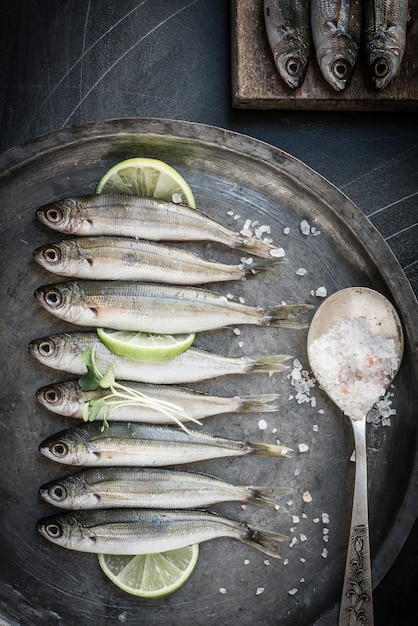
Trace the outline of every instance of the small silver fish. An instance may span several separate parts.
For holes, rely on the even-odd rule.
[[[185,431],[169,426],[160,426],[128,422],[113,422],[108,430],[102,431],[100,422],[91,422],[69,428],[53,435],[44,440],[39,447],[40,452],[49,459],[68,465],[85,466],[122,466],[153,467],[190,463],[203,460],[236,456],[255,455],[286,458],[292,449],[272,444],[238,441],[205,433],[200,431]]]
[[[309,3],[305,0],[264,0],[264,17],[267,36],[278,72],[287,85],[294,89],[301,87],[306,74],[310,52],[311,41]]]
[[[100,372],[104,373],[112,362],[116,379],[157,384],[173,384],[190,383],[232,374],[246,374],[250,372],[280,372],[288,369],[284,362],[293,357],[286,355],[267,355],[235,357],[227,357],[196,348],[190,348],[178,356],[171,359],[158,361],[141,361],[116,355],[105,347],[94,332],[74,332],[58,334],[34,340],[29,345],[29,352],[40,362],[52,368],[78,375],[86,374],[87,369],[81,358],[82,353],[88,349],[94,350],[95,362]]]
[[[242,250],[252,255],[268,258],[275,255],[275,246],[253,237],[244,236],[225,227],[198,210],[186,206],[152,198],[118,194],[94,194],[65,199],[43,206],[36,213],[38,219],[44,224],[55,230],[68,234],[92,236],[99,235],[125,236],[155,241],[214,241],[236,249]]]
[[[35,290],[35,297],[44,308],[59,318],[72,323],[89,327],[108,327],[116,330],[137,331],[165,334],[176,334],[205,331],[240,324],[250,324],[262,326],[297,328],[306,328],[307,324],[297,321],[295,316],[311,307],[304,304],[281,305],[268,308],[254,307],[229,300],[224,296],[201,288],[121,281],[74,280],[56,284],[43,286]]]
[[[409,17],[408,0],[365,0],[364,5],[364,26],[363,30],[366,58],[373,83],[378,90],[387,86],[390,82],[399,72],[406,45],[407,33],[407,24]]]
[[[271,412],[276,411],[280,408],[275,404],[269,404],[278,398],[278,394],[263,394],[247,396],[236,396],[228,397],[216,396],[194,390],[166,385],[152,385],[128,381],[126,385],[137,392],[158,400],[171,403],[183,409],[185,417],[177,416],[180,421],[185,422],[204,419],[211,416],[225,413],[248,412]],[[108,395],[109,391],[100,387],[92,391],[84,390],[75,379],[55,383],[45,386],[37,390],[36,397],[41,404],[52,412],[69,417],[82,419],[85,403]],[[106,418],[110,421],[138,421],[147,423],[164,424],[173,423],[171,419],[162,413],[146,407],[127,405],[119,405],[119,398],[108,399],[109,406],[114,407]],[[103,419],[103,408],[95,418]]]
[[[209,475],[201,473],[170,469],[123,467],[124,468],[106,467],[101,469],[91,468],[50,482],[40,487],[40,495],[47,502],[59,508],[68,509],[94,509],[135,507],[144,508],[178,509],[197,508],[224,502],[242,502],[278,510],[277,496],[289,493],[289,489],[278,489],[247,485],[235,485]]]
[[[230,537],[241,541],[274,558],[280,558],[279,552],[270,544],[279,541],[287,540],[287,536],[267,530],[261,530],[242,522],[234,521],[210,512],[195,510],[194,511],[131,509],[115,509],[91,511],[80,511],[45,517],[37,523],[37,530],[49,541],[68,549],[91,553],[118,554],[145,554],[162,552],[221,537]]]
[[[37,248],[32,257],[45,269],[55,274],[83,279],[143,281],[182,285],[196,285],[214,282],[243,280],[257,276],[263,278],[279,277],[277,266],[281,261],[269,261],[237,264],[233,265],[207,259],[192,252],[152,242],[123,237],[81,237],[74,240],[65,240]]]
[[[351,80],[359,51],[361,32],[361,0],[311,0],[311,20],[312,36],[318,63],[325,80],[338,92],[347,88]]]

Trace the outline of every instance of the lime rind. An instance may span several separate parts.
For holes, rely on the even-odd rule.
[[[98,337],[109,350],[118,355],[135,359],[140,360],[156,361],[169,359],[179,355],[188,349],[194,341],[195,337],[195,333],[172,335],[157,334],[131,331],[114,331],[110,329],[97,328]]]

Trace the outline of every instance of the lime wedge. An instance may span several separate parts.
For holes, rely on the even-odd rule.
[[[145,332],[126,331],[97,328],[97,334],[104,345],[115,354],[139,360],[151,360],[155,361],[169,359],[174,357],[180,354],[189,348],[193,342],[195,337],[195,333],[174,335],[162,334],[156,334]]]
[[[189,546],[161,553],[131,556],[127,555],[113,555],[99,554],[98,558],[100,566],[107,577],[115,584],[126,592],[137,596],[149,598],[158,598],[169,594],[179,589],[187,580],[193,571],[197,562],[199,551],[199,544]]]
[[[113,193],[120,193],[152,197],[173,202],[179,202],[196,208],[194,197],[189,185],[178,172],[165,162],[150,158],[137,157],[120,162],[107,171],[98,184],[96,192],[108,194]]]

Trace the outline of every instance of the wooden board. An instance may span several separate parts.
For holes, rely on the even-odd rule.
[[[407,34],[407,44],[399,75],[385,88],[380,91],[376,90],[372,83],[361,51],[350,86],[342,93],[335,92],[323,78],[313,52],[311,56],[305,81],[299,89],[293,90],[284,83],[277,72],[265,32],[262,0],[231,0],[232,74],[232,105],[237,108],[269,109],[374,110],[418,110],[418,0],[410,0],[410,17]]]

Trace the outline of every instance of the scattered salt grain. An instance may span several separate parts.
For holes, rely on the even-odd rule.
[[[267,558],[266,560],[265,558],[264,563],[266,566],[270,565],[270,562]]]
[[[283,257],[285,256],[285,252],[283,248],[274,248],[270,250],[270,255],[277,258]]]
[[[238,336],[241,334],[241,330],[238,328],[234,328],[233,331],[234,334]]]
[[[174,193],[172,196],[172,202],[178,204],[182,202],[182,197],[180,193]]]
[[[318,414],[323,415],[325,413],[324,409],[319,409],[318,412]]]
[[[300,522],[300,520],[299,516],[295,515],[292,515],[292,522],[295,524]]]
[[[252,235],[252,231],[249,229],[244,228],[240,230],[240,234],[246,237],[251,237]]]
[[[219,588],[219,592],[222,594],[226,594],[227,593],[227,589],[222,587],[223,588]]]
[[[302,498],[304,502],[308,503],[312,502],[312,497],[309,491],[305,491],[303,494]]]
[[[323,537],[323,541],[326,542],[330,541],[329,540],[329,535],[324,535]]]
[[[245,559],[244,562],[245,565],[247,565],[251,562],[247,559]]]
[[[261,430],[266,430],[267,428],[267,423],[264,419],[260,419],[258,423],[258,428]]]
[[[354,449],[351,455],[349,460],[352,462],[355,462],[356,460],[355,450]]]
[[[226,298],[230,300],[234,299],[234,294],[230,293],[228,293],[227,295],[226,293]]]
[[[298,589],[296,588],[292,588],[292,589],[288,591],[289,595],[295,595],[297,593]]]
[[[313,524],[314,522],[315,524],[319,523],[320,519],[319,521],[319,518],[313,518],[312,522],[313,520]]]
[[[322,513],[321,517],[322,519],[322,523],[325,524],[329,524],[330,521],[329,516],[327,513]]]
[[[300,560],[300,562],[305,563],[306,561],[306,559],[302,557],[298,560]]]
[[[297,527],[290,527],[289,530],[291,533],[295,532],[296,528]]]
[[[289,547],[293,547],[297,542],[297,538],[295,537],[293,537],[291,543],[290,542]]]
[[[298,448],[301,453],[306,452],[309,450],[309,446],[307,444],[303,443],[302,443],[298,445]]]
[[[300,537],[300,541],[303,542],[307,540],[307,536],[306,535],[301,533],[299,537]]]
[[[306,513],[302,513],[302,517],[303,519],[307,519],[307,514]]]
[[[244,224],[243,229],[247,230],[248,229],[250,228],[251,224],[251,219],[247,219]]]
[[[327,558],[328,554],[328,552],[327,548],[323,548],[321,555],[323,558]]]
[[[298,468],[294,470],[294,476],[298,476],[300,473],[300,469]]]
[[[307,274],[307,269],[303,267],[297,269],[295,273],[299,276],[303,276]]]
[[[242,348],[244,346],[244,342],[243,341],[239,341],[238,344],[238,346]]]
[[[242,304],[246,303],[245,302],[245,297],[244,299],[241,295],[241,297],[239,297],[239,302]]]
[[[239,214],[235,214],[233,218],[235,221],[239,220],[241,216]]]
[[[320,287],[318,287],[315,292],[315,296],[319,297],[323,297],[323,298],[327,296],[327,290],[324,285]]]
[[[289,558],[288,560],[287,558],[283,560],[283,565],[287,565],[289,562]]]
[[[227,213],[228,216],[233,216],[234,214],[234,212],[232,210],[228,210]]]
[[[292,501],[291,499],[287,501],[287,504],[289,507],[292,506],[293,502],[293,499]]]
[[[302,577],[299,582],[302,583],[306,582],[305,581],[305,578]]]
[[[285,227],[283,230],[284,234],[286,235],[290,233],[290,229],[289,227]]]
[[[310,234],[310,226],[307,220],[302,220],[299,225],[301,233],[306,236]]]
[[[319,432],[319,428],[317,424],[314,424],[312,427],[313,432]]]
[[[323,529],[323,533],[324,535],[328,535],[329,533],[329,528],[324,527]]]
[[[258,587],[256,591],[256,595],[259,595],[263,593],[264,592],[264,588],[262,587]]]

